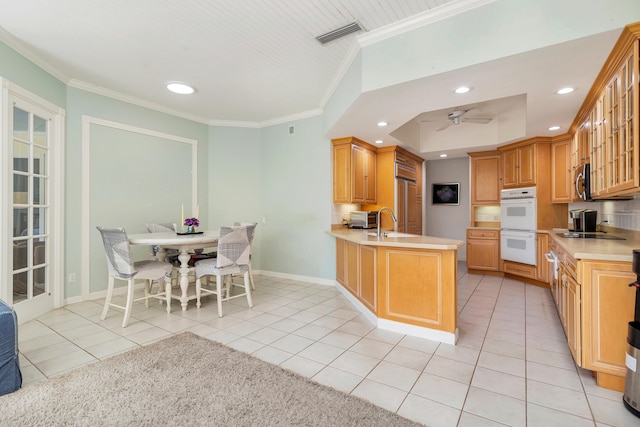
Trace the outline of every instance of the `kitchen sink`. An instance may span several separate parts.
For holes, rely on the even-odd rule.
[[[620,240],[627,240],[621,237],[600,233],[588,233],[566,232],[562,232],[560,233],[556,233],[558,236],[568,238],[582,238],[597,239]]]

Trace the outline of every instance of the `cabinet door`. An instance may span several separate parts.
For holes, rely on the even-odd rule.
[[[351,145],[347,144],[341,145],[333,145],[333,203],[351,203]]]
[[[581,339],[581,288],[573,278],[568,276],[566,292],[565,291],[566,299],[566,332],[568,345],[575,361],[578,366],[581,366]]]
[[[511,149],[509,150],[505,150],[502,154],[503,178],[503,188],[510,188],[517,187],[518,183],[518,154],[517,149]]]
[[[374,313],[376,312],[376,251],[375,247],[359,245],[360,253],[360,301]]]
[[[518,148],[518,186],[532,186],[536,184],[536,147],[534,143],[529,145]]]
[[[551,194],[552,202],[561,203],[567,203],[571,201],[572,194],[571,189],[572,189],[571,156],[572,140],[565,140],[552,143],[551,168],[552,173],[551,180]]]
[[[537,236],[537,275],[536,279],[543,282],[549,283],[551,279],[550,274],[551,271],[549,262],[546,259],[545,254],[549,252],[549,236],[544,233],[538,233]]]
[[[405,221],[405,203],[407,199],[405,185],[406,187],[405,181],[401,180],[396,180],[396,200],[397,202],[395,215],[397,220],[396,229],[399,232],[407,232],[407,225]]]
[[[365,150],[365,165],[364,186],[365,192],[364,197],[367,204],[376,204],[376,153],[369,150]]]
[[[408,233],[415,234],[419,234],[419,223],[421,219],[419,216],[420,211],[419,209],[417,193],[417,184],[413,182],[407,182],[406,186],[407,190],[407,220],[406,229]]]
[[[344,286],[356,296],[360,293],[358,288],[359,278],[358,274],[359,270],[359,259],[358,255],[359,251],[359,245],[345,240],[346,267],[345,268],[345,281]]]
[[[472,204],[477,205],[499,205],[500,199],[500,156],[493,156],[484,158],[480,157],[471,159],[472,176],[471,177],[471,192]]]
[[[341,284],[346,286],[346,258],[345,241],[341,239],[336,239],[336,281]]]
[[[635,297],[635,289],[627,285],[636,280],[636,276],[632,272],[630,263],[582,261],[582,276],[583,358],[583,367],[594,371],[621,376],[626,375],[625,362],[625,356],[627,345],[628,322],[634,319]]]
[[[493,271],[498,271],[500,258],[499,251],[499,239],[481,239],[467,238],[467,269],[471,269]]]
[[[356,145],[352,145],[352,174],[351,197],[351,203],[365,203],[365,192],[366,156],[366,150]]]

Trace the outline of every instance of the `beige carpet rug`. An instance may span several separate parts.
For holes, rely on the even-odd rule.
[[[218,426],[413,426],[418,425],[395,414],[355,397],[325,386],[241,352],[190,333],[184,333],[147,346],[133,350],[24,387],[16,392],[0,397],[0,424],[11,426],[113,426],[166,426],[190,426],[195,425]]]

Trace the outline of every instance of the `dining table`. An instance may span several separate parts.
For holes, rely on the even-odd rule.
[[[219,239],[219,230],[208,230],[203,232],[189,233],[163,232],[153,233],[148,233],[128,234],[128,240],[131,245],[140,245],[157,246],[159,249],[157,254],[158,260],[163,261],[166,255],[166,249],[175,249],[180,252],[178,258],[180,262],[179,275],[179,282],[181,290],[181,295],[180,299],[182,311],[186,311],[189,299],[188,294],[189,276],[189,262],[191,258],[190,251],[198,250],[211,247],[216,247]]]

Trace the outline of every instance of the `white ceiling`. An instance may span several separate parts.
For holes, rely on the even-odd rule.
[[[0,40],[70,85],[130,101],[206,123],[245,126],[261,126],[321,112],[365,36],[383,35],[408,22],[446,11],[449,15],[489,3],[494,0],[243,0],[94,0],[0,0]],[[369,141],[380,138],[387,144],[401,143],[429,160],[447,148],[453,158],[469,150],[490,148],[502,142],[548,133],[547,126],[558,123],[565,133],[619,33],[619,29],[591,36],[588,41],[578,40],[466,67],[447,73],[362,94],[326,134],[329,138],[353,135]],[[494,117],[489,125],[461,124],[436,133],[435,129],[443,125],[420,120],[446,120],[447,112],[466,104]],[[357,20],[366,31],[321,46],[314,37]],[[549,83],[570,82],[582,90],[576,95],[559,102]],[[166,92],[165,82],[178,80],[195,85],[197,92],[189,97]],[[455,82],[471,80],[484,90],[471,91],[463,102],[450,93]],[[393,125],[383,131],[370,125],[383,116]],[[519,79],[500,78],[510,73]]]

